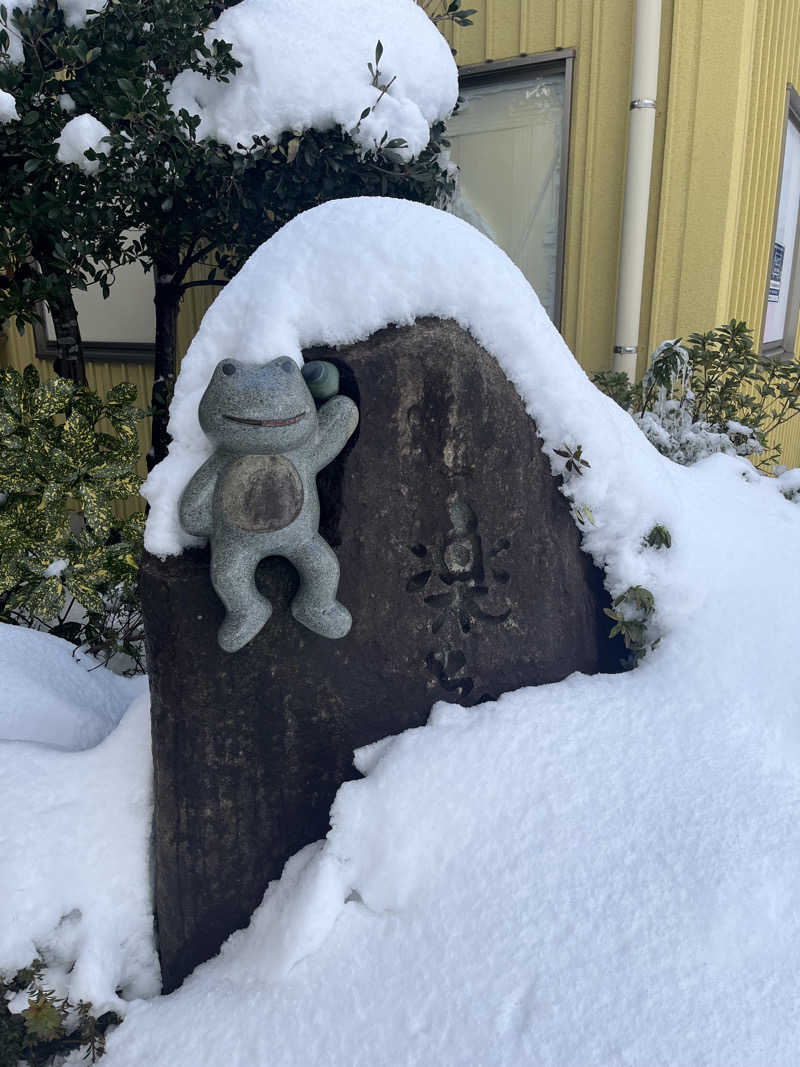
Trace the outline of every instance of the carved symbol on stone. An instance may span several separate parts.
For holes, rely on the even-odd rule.
[[[410,577],[406,584],[407,592],[423,592],[423,602],[435,612],[431,625],[432,634],[451,628],[448,624],[456,624],[461,633],[468,633],[477,623],[486,622],[496,624],[504,622],[511,615],[511,608],[498,612],[488,610],[480,602],[490,594],[490,581],[506,586],[511,576],[496,564],[496,558],[511,547],[507,538],[502,539],[488,552],[490,576],[487,580],[482,540],[478,532],[478,521],[474,511],[467,503],[457,498],[447,505],[451,528],[440,546],[413,545],[409,550],[429,565]]]
[[[487,600],[494,591],[492,585],[503,586],[508,584],[511,575],[498,564],[498,557],[510,548],[510,541],[503,537],[485,554],[478,528],[478,518],[469,504],[457,497],[448,502],[447,511],[451,526],[440,545],[426,546],[420,543],[410,546],[410,551],[426,564],[425,568],[412,575],[405,584],[408,592],[422,595],[422,601],[432,612],[430,631],[446,640],[446,645],[427,654],[426,661],[429,670],[436,675],[443,690],[465,696],[473,689],[473,680],[466,675],[466,654],[457,646],[464,636],[481,624],[499,625],[511,616],[511,607],[498,611]]]
[[[447,692],[456,693],[462,698],[468,696],[474,686],[473,678],[462,674],[466,667],[466,655],[461,649],[445,649],[437,652],[430,652],[426,658],[426,664],[429,670],[436,675],[442,688]]]

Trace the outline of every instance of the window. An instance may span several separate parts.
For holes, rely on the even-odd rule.
[[[474,224],[503,249],[527,277],[554,323],[560,325],[563,265],[564,225],[570,98],[573,52],[558,52],[557,57],[547,56],[486,64],[461,70],[461,95],[464,101],[448,125],[448,136],[452,144],[452,157],[461,170],[460,195],[455,212]]]
[[[800,310],[800,185],[800,96],[790,87],[788,91],[789,98],[774,237],[770,265],[762,341],[763,354],[794,357]]]
[[[79,325],[86,360],[120,361],[137,363],[152,362],[154,349],[155,319],[153,273],[146,274],[138,264],[130,264],[116,269],[116,281],[111,287],[108,299],[104,300],[99,286],[94,285],[85,291],[73,290]],[[35,327],[36,350],[39,358],[54,358],[56,354],[55,335],[49,311],[45,308],[43,316],[45,325]]]

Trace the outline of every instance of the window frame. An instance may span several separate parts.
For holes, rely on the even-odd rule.
[[[780,152],[780,162],[773,217],[769,261],[767,267],[762,316],[760,354],[766,357],[789,361],[796,358],[795,348],[797,336],[800,329],[800,204],[798,204],[798,220],[796,229],[791,277],[788,281],[787,307],[783,338],[768,342],[764,340],[773,257],[776,238],[784,174],[786,146],[790,124],[800,133],[800,95],[790,82],[787,87]]]
[[[501,83],[511,88],[514,84],[526,81],[532,74],[541,75],[564,72],[564,89],[559,198],[558,202],[555,295],[552,320],[557,329],[561,330],[564,299],[564,268],[566,239],[567,195],[569,181],[570,145],[574,64],[576,53],[574,49],[564,49],[531,55],[524,54],[514,58],[500,61],[488,60],[482,63],[459,67],[459,89],[467,89],[493,83]]]
[[[135,342],[119,342],[81,341],[85,363],[98,362],[144,364],[154,364],[155,347],[153,343]],[[58,355],[58,347],[55,341],[48,339],[43,305],[38,305],[37,310],[41,318],[41,322],[36,322],[33,327],[36,357],[43,360],[54,360]]]

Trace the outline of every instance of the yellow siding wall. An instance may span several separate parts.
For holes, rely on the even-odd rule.
[[[455,28],[452,35],[458,63],[463,65],[565,49],[575,49],[568,188],[562,333],[584,367],[592,372],[609,366],[613,341],[616,282],[626,147],[633,30],[633,0],[476,0],[468,6],[478,8],[473,27]],[[656,115],[662,141],[664,124]]]
[[[640,338],[639,374],[644,372],[648,355],[662,339],[711,328],[734,317],[747,320],[760,338],[778,181],[787,81],[800,91],[800,2],[790,0],[663,0],[658,97]],[[454,29],[451,36],[460,65],[569,48],[575,48],[562,334],[588,372],[611,366],[631,70],[635,0],[472,0],[478,10],[473,27]],[[800,465],[800,418],[779,433],[788,463]]]
[[[787,82],[800,92],[800,3],[796,0],[767,0],[756,4],[752,48],[752,82],[747,101],[746,150],[743,161],[739,217],[729,279],[729,307],[754,326],[759,337],[763,326],[764,300],[770,266],[785,117]],[[796,418],[776,433],[774,438],[783,445],[783,462],[791,466],[800,466],[800,418]]]
[[[665,20],[661,31],[672,36],[663,169],[657,213],[657,244],[652,282],[653,297],[648,326],[647,351],[664,338],[711,328],[734,315],[745,317],[729,303],[729,283],[739,211],[743,162],[746,152],[746,104],[752,88],[751,65],[753,22],[756,0],[675,0],[671,25]]]
[[[664,159],[657,212],[657,243],[652,280],[653,301],[646,318],[647,337],[639,369],[643,373],[645,353],[662,339],[712,327],[733,317],[746,320],[760,341],[772,245],[788,82],[800,88],[800,4],[795,0],[674,0],[671,24],[665,16],[662,32],[672,37]],[[800,465],[800,419],[776,433],[789,465]]]

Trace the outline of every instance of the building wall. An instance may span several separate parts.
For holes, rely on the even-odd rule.
[[[800,91],[800,4],[791,0],[662,0],[662,23],[653,166],[640,335],[639,375],[645,371],[648,354],[664,339],[711,328],[733,317],[746,320],[760,339],[771,250],[785,116],[787,81]],[[563,335],[588,372],[611,366],[629,109],[635,0],[471,0],[478,10],[472,27],[454,29],[451,36],[460,65],[575,48],[565,260]],[[789,464],[800,465],[800,422],[799,418],[777,434]]]
[[[800,4],[795,0],[762,0],[755,3],[752,40],[751,89],[747,94],[745,148],[743,153],[738,221],[735,231],[735,241],[726,281],[730,308],[742,308],[738,315],[754,325],[759,337],[763,326],[765,294],[770,265],[785,121],[787,82],[800,92]],[[800,417],[775,433],[775,439],[781,442],[784,452],[783,462],[800,467]],[[800,352],[800,326],[794,352]]]
[[[617,272],[625,161],[633,37],[633,0],[474,0],[468,6],[478,8],[473,27],[453,28],[452,40],[458,64],[462,65],[575,48],[567,203],[564,293],[562,333],[581,363],[590,372],[609,366],[613,341]],[[657,139],[663,144],[663,114],[660,107],[657,113]]]

